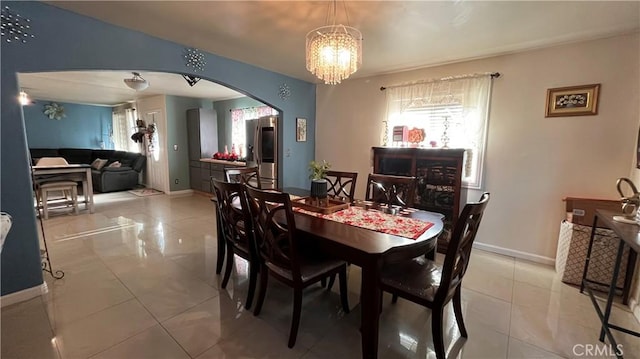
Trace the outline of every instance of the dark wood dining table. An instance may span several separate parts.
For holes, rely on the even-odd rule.
[[[362,357],[368,359],[377,357],[379,326],[380,301],[381,299],[379,283],[380,271],[384,262],[413,258],[430,252],[435,254],[436,239],[443,229],[443,214],[411,209],[407,211],[401,211],[398,215],[405,216],[434,224],[416,239],[407,238],[366,229],[297,212],[295,214],[296,228],[315,240],[322,249],[333,256],[360,267],[362,275],[360,296],[361,314]],[[356,200],[352,205],[361,206],[373,210],[380,209],[379,205],[368,202]],[[292,189],[286,189],[283,191],[296,195],[308,193],[304,190]]]

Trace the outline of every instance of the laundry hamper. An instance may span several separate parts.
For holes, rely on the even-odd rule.
[[[562,282],[577,285],[581,285],[591,234],[591,227],[573,223],[563,220],[561,224],[555,264],[556,271],[561,277]],[[589,284],[593,289],[601,291],[608,291],[609,287],[606,283],[610,283],[619,243],[619,239],[610,229],[596,228],[589,267],[586,278],[590,281],[604,284]],[[616,293],[621,295],[625,283],[626,271],[629,259],[629,247],[625,246],[623,257],[616,286]]]

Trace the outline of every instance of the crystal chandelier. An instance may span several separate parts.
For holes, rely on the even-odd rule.
[[[336,25],[336,1],[334,0],[329,10],[328,19],[327,23],[332,25],[323,26],[310,31],[306,36],[306,68],[312,73],[327,84],[338,84],[359,69],[362,63],[362,33],[357,29],[349,26],[341,25]],[[347,15],[347,25],[348,23],[348,13]]]

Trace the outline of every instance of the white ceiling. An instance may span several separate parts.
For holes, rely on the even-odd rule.
[[[347,24],[344,8],[348,9],[348,23],[363,32],[363,65],[354,78],[485,57],[632,32],[640,30],[640,1],[473,1],[456,0],[450,1],[338,1],[338,22]],[[330,2],[324,1],[53,1],[49,4],[120,26],[250,64],[307,81],[318,82],[306,69],[304,56],[305,36],[308,31],[325,24]],[[125,76],[120,72],[117,77],[120,83]],[[150,79],[152,85],[147,91],[153,91],[154,80]]]
[[[21,88],[33,99],[111,106],[133,101],[140,98],[161,94],[208,99],[214,101],[241,97],[245,95],[231,89],[206,80],[201,80],[192,87],[187,82],[181,75],[168,73],[152,72],[140,72],[143,78],[149,82],[149,87],[142,91],[134,91],[125,85],[124,79],[133,77],[132,72],[122,71],[69,71],[65,72],[21,73],[17,77]]]

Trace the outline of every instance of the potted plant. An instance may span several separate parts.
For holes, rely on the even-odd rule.
[[[322,199],[327,197],[327,185],[326,174],[329,169],[331,165],[324,160],[322,162],[318,162],[313,159],[309,164],[308,168],[310,173],[309,177],[311,180],[311,198],[317,198]]]

